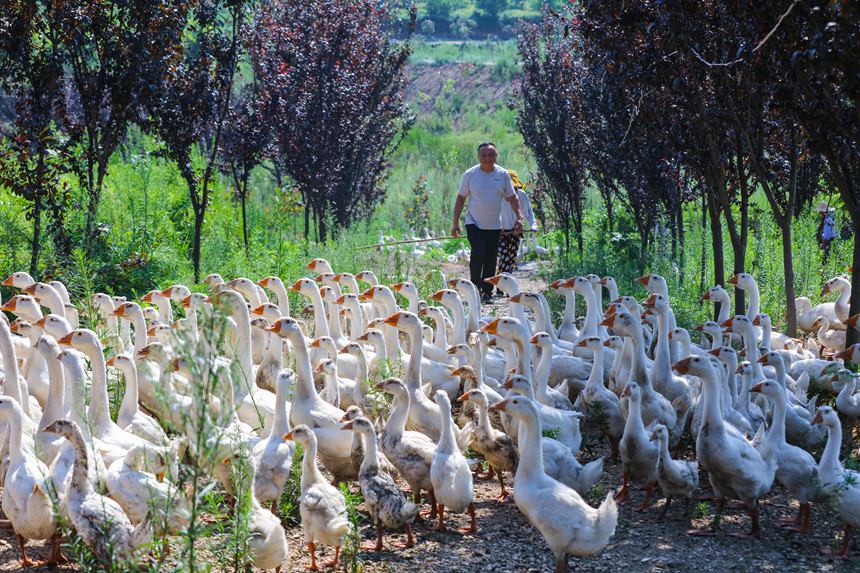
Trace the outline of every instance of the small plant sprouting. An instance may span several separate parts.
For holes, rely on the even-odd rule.
[[[358,505],[363,502],[363,498],[360,493],[355,493],[351,492],[347,484],[341,482],[340,489],[346,499],[347,516],[350,523],[350,531],[347,536],[343,549],[343,557],[345,568],[348,573],[361,573],[364,569],[364,565],[359,555],[361,551],[360,516],[358,510]]]

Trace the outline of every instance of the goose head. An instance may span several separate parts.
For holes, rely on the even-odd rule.
[[[603,346],[610,348],[614,350],[619,350],[623,345],[623,338],[620,336],[614,335],[609,337],[603,342]]]
[[[357,294],[357,287],[356,276],[350,273],[346,272],[334,274],[334,280],[337,281],[341,288],[346,288],[350,290],[353,294]]]
[[[665,425],[661,424],[656,424],[653,428],[650,437],[650,441],[664,443],[664,442],[668,444],[668,430]]]
[[[335,342],[330,336],[322,336],[315,339],[310,343],[310,347],[320,349],[328,358],[333,359],[336,357],[337,349]]]
[[[344,354],[351,355],[355,357],[358,357],[364,354],[364,349],[360,344],[356,342],[350,341],[345,344],[338,352],[340,354]]]
[[[278,319],[268,327],[265,330],[275,333],[283,338],[287,338],[294,342],[301,342],[301,345],[304,346],[304,336],[298,322],[294,319],[290,317],[283,317]]]
[[[468,380],[475,382],[478,378],[477,373],[473,367],[466,365],[458,367],[449,367],[452,376],[455,376],[459,378],[464,382]]]
[[[112,297],[104,293],[94,293],[91,298],[91,307],[96,310],[102,319],[106,320],[108,316],[112,315],[115,308],[115,305]]]
[[[42,312],[35,298],[29,295],[18,294],[6,301],[0,308],[2,310],[14,313],[15,315],[31,322],[35,322],[42,317]]]
[[[115,307],[112,313],[113,316],[130,320],[135,317],[142,317],[143,313],[142,309],[138,303],[130,301],[129,302],[125,302]]]
[[[60,338],[70,332],[72,328],[68,320],[58,315],[48,314],[43,317],[34,323],[34,326],[39,328],[47,334],[55,338]]]
[[[753,373],[753,369],[752,364],[748,361],[743,361],[739,363],[739,364],[735,372],[742,375],[750,375]]]
[[[472,357],[472,349],[468,344],[464,343],[452,345],[447,348],[446,353],[449,355],[455,356],[466,359],[468,361],[470,361]]]
[[[123,353],[121,354],[117,354],[109,358],[106,363],[106,366],[115,368],[123,372],[129,371],[136,366],[130,355]]]
[[[377,389],[387,392],[398,398],[404,397],[408,397],[407,389],[404,383],[398,378],[389,378],[376,385]]]
[[[306,267],[308,269],[319,274],[320,273],[330,273],[335,274],[330,264],[326,259],[320,258],[315,258],[308,263]]]
[[[335,299],[334,303],[340,306],[351,306],[359,303],[359,299],[357,294],[351,293],[343,293]]]
[[[613,329],[621,335],[630,338],[634,337],[640,326],[639,322],[624,308],[616,308],[616,311],[600,322],[600,326],[605,326]]]
[[[264,331],[269,327],[271,323],[263,317],[259,316],[256,316],[251,319],[250,323],[251,327],[259,330]]]
[[[719,325],[729,332],[740,334],[747,332],[750,332],[753,327],[752,322],[746,315],[734,315],[724,321]]]
[[[845,325],[850,326],[856,329],[860,330],[860,325],[858,325],[858,320],[860,320],[860,313],[849,316],[844,322]]]
[[[527,378],[518,374],[511,374],[505,381],[502,386],[504,389],[511,390],[522,395],[527,395],[531,394],[531,384]]]
[[[358,417],[352,418],[345,422],[341,427],[342,430],[351,430],[362,435],[374,433],[375,429],[372,422],[367,418],[360,414]]]
[[[665,296],[668,291],[668,287],[664,277],[652,273],[638,277],[638,278],[634,280],[643,286],[651,293],[661,294]]]
[[[520,420],[533,419],[537,419],[538,415],[537,407],[534,401],[524,396],[511,396],[494,405],[489,407],[490,410],[494,410],[506,413]]]
[[[643,304],[646,308],[653,309],[656,313],[662,315],[669,311],[669,302],[667,298],[661,294],[655,293],[651,293],[647,298]]]
[[[379,283],[378,279],[373,271],[368,270],[364,270],[355,275],[355,280],[363,282],[371,286],[377,286]]]
[[[276,276],[271,275],[263,278],[259,280],[256,284],[264,288],[269,288],[276,287],[285,288],[283,282],[280,278]]]
[[[410,281],[404,281],[392,284],[390,288],[395,292],[400,294],[409,299],[417,299],[419,295],[416,285]]]
[[[549,334],[545,332],[537,332],[530,338],[530,342],[543,350],[552,349],[552,340]]]
[[[72,331],[58,339],[58,343],[63,346],[69,346],[85,354],[90,357],[102,353],[102,344],[95,332],[88,329],[78,329]]]
[[[843,350],[835,354],[834,358],[841,359],[846,361],[856,363],[854,364],[860,363],[860,343],[855,343]]]
[[[784,365],[783,359],[781,355],[774,351],[770,351],[761,355],[758,359],[758,361],[760,364],[772,366],[780,365]]]
[[[715,303],[720,302],[724,302],[729,300],[728,292],[720,285],[715,285],[707,290],[702,296],[700,300],[704,301],[707,300],[711,301]]]
[[[57,354],[61,351],[61,349],[55,338],[50,335],[41,335],[37,340],[34,347],[45,359],[56,358]]]
[[[9,326],[10,332],[29,338],[31,334],[35,332],[33,329],[33,322],[32,324],[28,321],[24,320],[20,318],[16,318]]]
[[[181,303],[185,297],[189,296],[192,294],[190,290],[187,286],[180,284],[175,284],[159,292],[160,295],[176,302]]]
[[[484,280],[500,290],[507,295],[516,294],[520,289],[517,280],[511,275],[507,273],[500,273],[500,274],[492,276]]]
[[[607,288],[610,292],[615,291],[617,292],[617,283],[613,276],[606,276],[599,279],[599,284]]]
[[[591,295],[595,292],[590,280],[583,276],[578,276],[572,278],[566,279],[561,285],[562,288],[572,288],[575,292],[584,296]]]
[[[591,337],[586,337],[580,340],[576,343],[576,346],[586,348],[593,350],[597,350],[604,346],[608,346],[609,339],[604,344],[599,337],[595,336],[589,336]],[[616,338],[620,340],[620,337],[610,337],[612,338]]]
[[[450,398],[444,390],[437,390],[434,396],[434,401],[439,407],[442,413],[442,416],[450,416],[451,410],[451,405]]]
[[[668,335],[668,339],[671,341],[677,341],[689,343],[692,342],[688,331],[681,327],[677,327],[669,330]]]
[[[459,401],[464,402],[470,402],[477,405],[482,405],[485,409],[488,405],[488,400],[486,394],[482,390],[478,389],[474,389],[466,392],[458,398]]]
[[[458,305],[462,306],[462,299],[457,291],[450,289],[440,289],[430,295],[430,299],[437,302],[441,302],[445,307],[451,308]]]
[[[396,328],[401,331],[409,333],[416,330],[420,332],[423,324],[416,314],[406,311],[398,311],[384,319],[384,323],[389,326]]]
[[[820,424],[829,429],[836,429],[841,427],[841,422],[835,410],[829,406],[819,406],[815,416],[812,421],[812,424]]]
[[[137,353],[137,360],[150,360],[158,364],[166,364],[171,359],[162,343],[156,341],[148,344],[142,348]]]
[[[225,282],[221,275],[216,273],[211,273],[205,277],[203,282],[212,289],[213,288],[224,283]]]
[[[84,442],[83,435],[79,426],[74,422],[69,420],[61,419],[62,420],[57,420],[45,427],[42,431],[59,435],[69,440],[70,442],[83,445]]]
[[[851,289],[851,282],[840,276],[831,279],[824,283],[820,296],[824,296],[833,292],[842,292]]]
[[[311,278],[304,277],[295,281],[287,290],[301,294],[306,297],[311,298],[314,294],[319,292],[318,286],[316,284]]]
[[[752,386],[749,390],[751,392],[760,393],[773,399],[777,399],[780,393],[784,396],[784,391],[780,385],[774,381],[766,379]]]
[[[631,402],[636,403],[641,402],[641,389],[638,383],[634,381],[629,381],[625,386],[620,396],[622,398],[628,398]]]
[[[672,364],[672,369],[680,375],[692,375],[703,379],[709,376],[715,380],[714,373],[714,364],[711,360],[717,360],[711,356],[703,356],[691,355]]]
[[[270,302],[266,302],[250,310],[251,316],[260,317],[266,319],[270,324],[282,316],[278,306],[275,304]]]
[[[744,272],[733,275],[727,281],[727,283],[735,286],[735,288],[747,291],[751,290],[755,285],[755,281],[751,274]]]
[[[21,290],[35,283],[35,281],[31,275],[25,272],[16,272],[11,274],[2,282],[2,286],[10,286],[15,288]]]
[[[306,425],[302,424],[297,426],[283,436],[283,440],[295,441],[305,446],[312,444],[316,444],[317,438],[313,431]]]
[[[336,366],[334,360],[327,358],[320,361],[317,365],[315,371],[327,376],[332,376],[336,375]]]

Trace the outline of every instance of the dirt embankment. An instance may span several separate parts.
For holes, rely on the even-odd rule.
[[[476,107],[485,104],[489,109],[504,106],[513,92],[514,82],[503,79],[504,74],[499,73],[494,66],[468,63],[425,64],[420,63],[410,65],[408,71],[409,80],[405,93],[406,101],[417,104],[420,114],[428,113],[433,110],[438,97],[468,102],[470,107]]]

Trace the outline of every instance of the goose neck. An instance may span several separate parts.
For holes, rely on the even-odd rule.
[[[543,454],[541,444],[541,422],[532,412],[531,414],[519,420],[518,429],[518,438],[520,458],[515,477],[515,481],[526,483],[535,481],[544,475]]]

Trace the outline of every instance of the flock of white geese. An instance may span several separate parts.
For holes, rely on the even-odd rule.
[[[547,540],[559,572],[568,570],[568,556],[587,556],[602,550],[615,532],[618,509],[634,484],[646,488],[645,509],[658,485],[666,499],[661,518],[676,498],[688,504],[699,484],[699,469],[706,470],[717,504],[713,524],[690,534],[714,535],[726,500],[740,500],[750,513],[753,536],[759,532],[758,502],[778,481],[800,505],[790,527],[801,533],[811,528],[810,503],[830,499],[846,530],[840,556],[848,553],[850,528],[860,526],[860,476],[840,462],[841,421],[860,417],[858,378],[842,361],[860,362],[860,344],[845,348],[845,328],[857,328],[857,316],[847,316],[850,283],[840,276],[825,283],[825,292],[839,291],[839,300],[816,305],[798,298],[799,326],[815,335],[816,343],[804,344],[772,330],[770,318],[759,310],[759,292],[753,277],[743,272],[727,282],[749,294],[749,313],[729,316],[730,294],[718,284],[702,297],[720,305],[719,319],[699,325],[700,343],[676,324],[665,279],[654,273],[637,279],[650,293],[644,301],[620,295],[614,278],[591,275],[555,281],[550,289],[566,299],[560,326],[554,325],[545,295],[521,290],[514,276],[502,274],[489,279],[509,300],[509,316],[482,317],[479,293],[470,280],[450,279],[425,302],[412,282],[382,285],[372,271],[336,274],[325,259],[314,259],[307,267],[317,275],[288,285],[274,275],[261,279],[207,277],[208,296],[178,284],[146,294],[140,303],[96,293],[89,302],[99,317],[98,333],[78,326],[78,314],[61,282],[42,283],[19,271],[2,282],[21,291],[1,306],[17,320],[0,319],[0,350],[4,382],[0,403],[2,509],[17,534],[23,566],[33,565],[25,551],[26,540],[51,540],[50,564],[61,560],[59,519],[65,519],[98,559],[135,559],[152,538],[185,531],[191,517],[188,493],[176,484],[179,462],[209,470],[229,495],[250,495],[250,555],[256,568],[279,569],[290,557],[277,506],[290,474],[296,441],[302,445],[300,514],[313,570],[318,544],[335,547],[333,566],[350,528],[344,495],[332,483],[358,481],[377,536],[374,549],[382,550],[384,531],[406,531],[406,547],[416,544],[412,526],[428,499],[431,525],[445,529],[445,511],[469,514],[468,532],[476,532],[474,462],[463,456],[467,449],[484,458],[500,483],[500,503],[508,497],[503,474],[512,472],[515,505]],[[621,488],[594,509],[582,499],[603,472],[603,460],[577,461],[584,431],[605,437],[624,469]],[[108,368],[122,373],[125,392],[115,420],[111,417]],[[306,323],[290,316],[288,291],[309,299],[312,316]],[[203,324],[221,315],[225,344],[217,345]],[[208,376],[223,389],[199,399],[201,379]],[[230,470],[243,455],[251,476]],[[692,442],[696,458],[676,459]],[[577,297],[586,303],[584,318],[577,318]],[[395,477],[408,485],[412,500],[407,500]],[[184,307],[184,319],[174,320],[174,305]],[[835,396],[836,409],[815,404]]]

